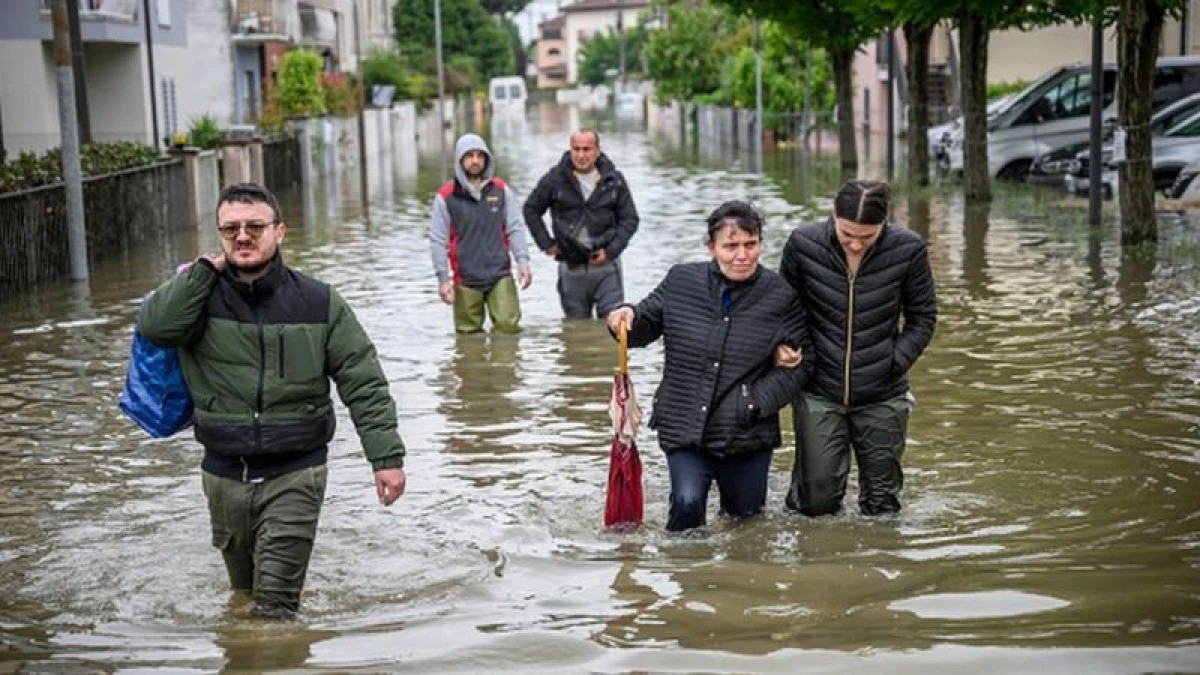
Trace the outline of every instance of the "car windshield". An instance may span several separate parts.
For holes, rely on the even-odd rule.
[[[1189,116],[1183,119],[1165,131],[1163,135],[1167,137],[1191,137],[1200,136],[1200,111],[1196,111]]]

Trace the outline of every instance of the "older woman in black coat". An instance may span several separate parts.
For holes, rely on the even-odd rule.
[[[760,266],[762,219],[756,210],[746,203],[734,201],[721,205],[707,219],[710,261],[674,265],[653,292],[635,306],[622,305],[608,315],[606,324],[614,333],[625,323],[630,346],[643,347],[662,337],[666,346],[662,380],[656,392],[649,426],[657,430],[660,446],[666,452],[670,475],[670,501],[667,531],[681,531],[705,525],[707,496],[713,480],[718,484],[722,512],[739,519],[759,513],[765,505],[768,473],[773,449],[781,444],[778,412],[800,391],[813,365],[806,360],[789,368],[777,366],[786,355],[809,353],[805,314],[793,289],[774,272]]]

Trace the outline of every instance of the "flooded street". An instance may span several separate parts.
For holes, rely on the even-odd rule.
[[[988,212],[965,211],[955,189],[937,189],[925,200],[898,196],[895,218],[929,239],[941,316],[933,343],[910,375],[919,404],[910,424],[902,514],[869,520],[857,514],[855,480],[842,515],[813,521],[783,508],[791,459],[790,420],[774,462],[766,516],[739,525],[716,517],[714,495],[707,537],[665,536],[667,470],[652,430],[641,433],[648,524],[637,534],[612,535],[601,528],[610,429],[606,406],[616,351],[600,322],[562,320],[551,259],[535,256],[533,286],[521,295],[524,331],[518,336],[454,337],[450,309],[438,300],[427,238],[430,199],[450,165],[398,151],[372,159],[370,218],[356,208],[357,175],[338,175],[309,194],[284,194],[287,263],[338,287],[375,341],[399,406],[408,455],[409,492],[391,508],[380,507],[349,416],[340,404],[326,500],[298,623],[254,621],[230,604],[227,577],[210,535],[199,470],[200,449],[189,434],[151,441],[117,410],[137,302],[177,264],[217,245],[215,232],[185,232],[94,269],[90,292],[59,285],[2,307],[0,362],[0,672],[168,671],[413,672],[783,672],[812,671],[975,672],[1052,671],[1095,672],[1200,671],[1200,220],[1164,216],[1158,252],[1121,253],[1115,217],[1090,234],[1084,212],[1045,192],[1002,190]],[[726,198],[751,199],[767,214],[763,263],[775,268],[787,233],[802,220],[826,213],[836,185],[830,175],[771,154],[765,179],[749,172],[745,164],[601,121],[601,146],[627,176],[642,223],[623,259],[627,300],[644,298],[673,263],[705,258],[703,217]],[[552,107],[486,131],[500,174],[523,198],[564,149],[579,114]],[[661,345],[631,353],[631,373],[647,410],[661,367]]]

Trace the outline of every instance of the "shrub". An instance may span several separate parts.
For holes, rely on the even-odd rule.
[[[352,79],[343,73],[322,73],[321,82],[325,108],[331,114],[344,117],[354,115],[358,109],[358,89]]]
[[[989,101],[1002,96],[1018,93],[1026,88],[1030,83],[1025,80],[1017,80],[1010,82],[1000,82],[986,85],[986,98]]]
[[[122,141],[106,143],[93,142],[82,145],[80,159],[83,176],[94,176],[152,164],[160,157],[157,150],[139,141]],[[39,156],[29,152],[21,152],[17,158],[0,165],[0,192],[9,192],[62,182],[61,150],[54,148]]]
[[[316,53],[305,50],[293,50],[286,53],[280,60],[277,68],[278,100],[280,114],[285,118],[296,117],[319,116],[326,112],[324,95],[322,91],[321,76],[323,65],[322,58]]]
[[[191,120],[188,141],[190,145],[204,149],[214,149],[221,146],[225,137],[225,130],[221,127],[213,116],[208,113]]]

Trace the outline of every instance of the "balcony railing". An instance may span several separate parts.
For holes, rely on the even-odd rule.
[[[132,22],[137,19],[139,3],[135,0],[78,0],[79,9],[81,18],[108,18]],[[41,11],[49,13],[52,8],[53,0],[41,0]]]
[[[234,16],[233,32],[239,34],[256,34],[286,36],[292,36],[295,32],[295,9],[293,4],[289,13],[288,3],[281,0],[237,0]]]

